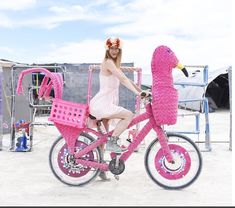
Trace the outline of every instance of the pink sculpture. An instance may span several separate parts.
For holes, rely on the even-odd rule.
[[[168,148],[165,136],[165,133],[161,127],[161,125],[171,125],[175,124],[177,120],[178,104],[178,91],[174,88],[173,83],[172,69],[176,67],[182,70],[186,77],[188,74],[186,70],[182,64],[180,64],[177,58],[174,53],[169,47],[165,46],[158,46],[155,50],[153,54],[151,63],[152,75],[152,110],[154,118],[156,122],[155,130],[157,134],[164,152]],[[171,156],[165,153],[168,161],[172,160]]]
[[[188,74],[186,70],[182,64],[179,64],[179,62],[173,51],[169,47],[165,46],[160,46],[155,49],[153,54],[151,63],[152,75],[152,108],[154,117],[157,124],[162,125],[166,124],[171,125],[175,124],[177,120],[178,104],[178,91],[174,88],[173,83],[172,69],[176,67],[182,70],[186,77]]]

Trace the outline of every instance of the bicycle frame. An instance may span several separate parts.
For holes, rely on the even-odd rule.
[[[153,116],[151,101],[145,106],[146,112],[136,115],[136,116],[129,125],[128,128],[129,128],[145,120],[149,120],[145,125],[139,132],[136,137],[128,146],[128,151],[121,154],[119,160],[126,161],[150,131],[152,129],[158,134],[159,140],[161,146],[163,150],[163,154],[164,154],[168,162],[174,162],[171,152],[168,146],[167,137],[163,134],[165,134],[160,125],[157,124]],[[92,133],[96,135],[99,139],[97,140],[80,151],[76,153],[74,151],[74,144],[73,137],[71,142],[68,138],[67,143],[70,154],[74,155],[76,162],[85,166],[95,167],[104,170],[108,170],[108,164],[104,164],[99,162],[83,160],[82,156],[101,145],[107,142],[107,137],[111,135],[113,131],[103,134],[100,132],[86,127],[81,129],[77,129],[72,136],[76,139],[75,135],[79,132],[83,132]],[[33,72],[39,72],[43,71],[52,79],[54,87],[55,93],[55,98],[62,99],[62,82],[61,78],[54,75],[47,70],[43,68],[31,68],[21,73],[18,81],[17,90],[18,95],[23,91],[22,85],[23,77],[27,74]],[[88,85],[87,104],[89,105],[91,94],[91,87],[92,69],[92,65],[89,69]],[[62,124],[56,124],[55,122],[56,128]],[[135,69],[141,73],[141,69]],[[139,109],[139,104],[137,101],[137,106]],[[70,128],[69,126],[65,128]]]
[[[128,128],[129,128],[143,121],[148,119],[149,120],[145,125],[139,132],[136,137],[128,146],[128,151],[121,154],[119,160],[126,161],[131,155],[145,137],[150,131],[152,129],[157,132],[158,131],[159,133],[159,129],[164,133],[160,126],[157,125],[152,114],[152,108],[151,103],[149,103],[145,106],[146,110],[147,111],[143,113],[134,117],[132,121],[129,125]],[[91,133],[95,134],[99,139],[89,145],[80,151],[76,153],[74,153],[74,158],[75,156],[76,163],[86,166],[94,167],[106,171],[108,170],[108,164],[93,161],[89,161],[81,159],[80,158],[84,155],[102,144],[107,142],[107,137],[112,134],[112,131],[109,132],[105,134],[103,134],[93,129],[89,128],[83,128],[85,129],[81,132]],[[167,139],[163,139],[161,140],[159,139],[160,144],[163,149],[163,151],[168,161],[168,162],[172,162],[173,160],[170,150],[168,146]]]

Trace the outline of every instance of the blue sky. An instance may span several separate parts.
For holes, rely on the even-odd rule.
[[[63,1],[59,0],[0,0],[0,58],[25,63],[82,63],[101,62],[104,55],[104,41],[107,37],[114,36],[118,36],[122,38],[124,42],[123,51],[123,62],[134,62],[135,66],[141,67],[145,73],[149,73],[152,53],[156,47],[163,44],[171,47],[183,64],[190,65],[209,65],[209,68],[217,68],[232,65],[232,0],[128,0],[67,0]]]

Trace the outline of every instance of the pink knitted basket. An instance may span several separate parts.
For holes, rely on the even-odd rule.
[[[61,124],[67,126],[78,128],[84,128],[86,125],[86,121],[89,114],[89,108],[87,104],[76,103],[69,101],[65,101],[61,99],[55,98],[53,99],[53,103],[50,115],[49,120],[55,122],[53,123]]]

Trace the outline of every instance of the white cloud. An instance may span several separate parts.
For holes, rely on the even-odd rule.
[[[186,65],[208,65],[210,69],[216,69],[222,67],[227,66],[232,64],[232,53],[230,50],[230,43],[229,39],[213,38],[194,41],[179,39],[169,35],[164,35],[158,36],[152,35],[154,36],[147,36],[139,38],[123,39],[124,43],[123,48],[123,56],[122,63],[133,62],[136,67],[141,67],[144,73],[151,73],[151,61],[152,55],[156,47],[160,45],[167,45],[173,50],[180,61]],[[103,60],[105,51],[104,46],[104,40],[87,39],[79,42],[65,43],[60,45],[58,44],[52,44],[45,50],[50,52],[44,52],[42,56],[35,57],[29,62],[38,63],[51,63],[55,62],[60,63],[99,63]],[[27,62],[29,60],[22,60],[23,62]]]
[[[87,63],[96,62],[100,63],[104,57],[104,45],[103,41],[95,40],[91,39],[87,39],[77,43],[68,43],[61,46],[56,45],[52,45],[49,50],[50,52],[43,55],[43,56],[36,58],[36,62],[40,63],[41,62],[53,62],[64,63],[62,62],[71,63]]]
[[[7,18],[9,17],[3,14],[0,14],[0,27],[2,27],[9,28],[13,26],[13,24],[11,20],[12,19]]]
[[[15,51],[11,48],[7,47],[0,47],[0,52],[7,53],[12,53]]]
[[[143,38],[133,39],[127,40],[124,48],[124,52],[123,61],[134,61],[136,66],[142,67],[145,72],[150,73],[151,71],[151,61],[152,55],[156,47],[160,45],[166,45],[170,47],[175,53],[178,58],[183,64],[188,65],[208,65],[210,69],[216,69],[222,67],[227,66],[232,64],[232,52],[230,39],[226,38],[225,39],[219,38],[204,39],[200,40],[194,41],[178,39],[171,36],[163,35],[161,36],[147,36]]]
[[[164,1],[158,0],[154,1],[148,0],[143,1],[141,0],[136,0],[125,6],[125,10],[121,16],[126,18],[126,23],[122,24],[117,24],[106,29],[107,34],[113,33],[115,34],[137,36],[157,34],[155,35],[159,35],[163,34],[168,35],[188,36],[195,38],[207,36],[207,37],[213,34],[222,35],[231,32],[232,15],[231,4],[231,0],[227,1],[227,5],[225,2],[218,0],[211,0],[203,1],[205,0],[190,1],[186,0],[172,1]],[[115,20],[118,13],[114,13],[113,15],[107,17],[107,19]]]
[[[158,45],[167,45],[173,50],[181,62],[186,65],[209,65],[209,69],[214,69],[226,66],[231,65],[232,55],[231,51],[228,50],[230,44],[229,40],[217,39],[198,40],[194,42],[175,38],[173,36],[148,36],[136,39],[124,39],[123,54],[123,58],[122,62],[134,62],[135,66],[141,67],[144,73],[151,73],[151,60],[153,52]],[[96,62],[100,63],[103,59],[104,55],[104,40],[90,40],[85,40],[78,43],[68,43],[61,46],[55,45],[48,50],[50,52],[36,59],[37,63],[44,62],[56,62],[61,63],[65,62],[70,63],[89,63]]]
[[[7,0],[9,1],[5,0],[0,0],[0,10],[22,10],[27,9],[35,5],[36,4],[36,0]]]
[[[25,19],[23,18],[17,19],[14,21],[5,15],[5,18],[9,19],[8,23],[0,25],[0,26],[11,27],[32,27],[39,28],[52,29],[59,26],[61,23],[66,22],[82,20],[85,20],[94,19],[94,15],[81,6],[79,5],[73,5],[71,6],[53,6],[48,8],[48,13],[38,17],[34,17]]]
[[[225,32],[231,32],[230,26],[232,17],[231,0],[224,1],[218,0],[190,0],[192,1],[184,0],[173,1],[171,0],[166,1],[160,0],[134,0],[127,3],[116,1],[99,0],[87,3],[82,6],[77,4],[73,5],[67,3],[55,4],[46,10],[47,7],[38,8],[43,10],[42,16],[31,17],[26,19],[20,18],[14,18],[19,16],[13,16],[11,21],[15,27],[25,26],[47,28],[53,28],[58,26],[62,23],[67,21],[86,20],[91,20],[98,23],[112,23],[114,24],[105,30],[106,34],[115,34],[137,36],[158,34],[174,34],[180,36],[198,37],[205,36],[210,36],[212,32],[222,36]],[[8,10],[24,9],[34,5],[36,5],[36,0],[9,0],[11,1],[0,0],[0,9],[10,9]],[[40,5],[38,0],[38,5],[42,6],[45,2],[40,1]]]
[[[131,37],[127,44],[126,51],[127,57],[131,57],[136,64],[142,66],[146,71],[150,71],[150,62],[152,53],[155,47],[162,44],[172,47],[180,60],[184,60],[185,64],[202,65],[208,65],[212,68],[222,67],[226,65],[231,65],[232,55],[231,47],[232,37],[232,12],[231,5],[232,1],[209,0],[205,1],[200,0],[194,1],[183,0],[175,1],[164,1],[158,0],[154,1],[148,0],[136,0],[127,5],[124,17],[127,19],[126,23],[112,25],[105,30],[105,35],[118,35],[121,37]],[[117,14],[113,14],[114,19]],[[111,15],[108,19],[112,19]]]
[[[17,18],[13,17],[13,18],[7,13],[12,11],[15,12],[16,12],[34,7],[36,4],[36,0],[12,0],[8,1],[4,0],[0,0],[0,13],[1,11],[0,18],[0,27],[9,28],[13,28],[19,26],[20,21],[18,17],[20,16],[16,15]]]
[[[109,26],[104,30],[104,40],[107,36],[118,35],[124,39],[123,58],[123,62],[134,62],[136,66],[142,67],[145,72],[150,72],[150,66],[153,50],[160,45],[169,45],[183,64],[192,65],[209,65],[209,68],[218,68],[232,64],[232,17],[231,0],[222,1],[218,0],[190,0],[177,0],[179,1],[165,0],[135,0],[125,4],[115,1],[99,0],[83,6],[79,5],[68,6],[54,6],[49,8],[50,14],[46,16],[27,20],[17,24],[24,26],[34,26],[46,28],[52,28],[56,27],[61,23],[67,21],[84,20],[88,19],[100,23],[108,23]],[[34,56],[32,62],[71,62],[76,63],[101,62],[104,55],[103,40],[96,39],[83,40],[71,43],[57,44],[48,48],[49,53],[45,53],[41,56],[37,58]],[[0,16],[0,26],[13,24],[11,20],[5,16]],[[105,5],[106,11],[98,10],[100,5]]]

